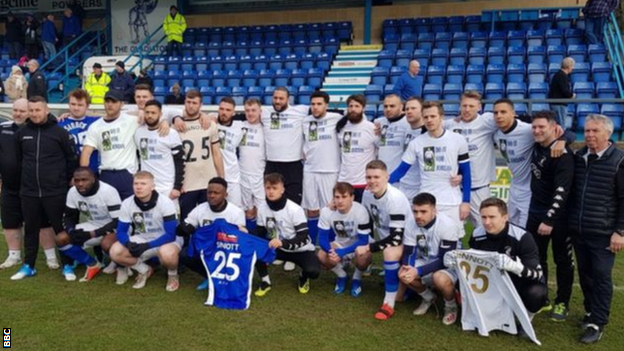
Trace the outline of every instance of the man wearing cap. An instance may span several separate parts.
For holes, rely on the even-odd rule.
[[[85,89],[90,95],[92,104],[103,104],[105,95],[109,90],[108,86],[111,82],[110,76],[106,73],[102,71],[102,67],[100,63],[95,63],[93,66],[93,72],[89,76],[85,84]]]
[[[119,91],[122,95],[122,101],[126,102],[130,100],[134,93],[134,81],[132,77],[125,69],[125,65],[123,61],[118,61],[115,65],[115,74],[112,78],[110,82],[109,87],[110,91]]]
[[[180,46],[183,42],[183,34],[187,27],[185,17],[180,14],[178,9],[175,5],[171,5],[169,13],[164,20],[163,25],[163,30],[166,34],[168,43],[167,48],[167,56],[182,56]]]

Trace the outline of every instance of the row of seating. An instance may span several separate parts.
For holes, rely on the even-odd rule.
[[[254,56],[248,55],[241,56],[233,55],[224,57],[220,56],[206,57],[207,56],[195,57],[158,57],[154,59],[154,71],[187,71],[226,70],[245,70],[280,69],[284,68],[291,69],[302,69],[319,68],[325,70],[329,70],[332,59],[332,55],[324,52],[317,54],[310,54],[300,55],[296,54],[284,55],[271,55],[273,56],[261,55]]]
[[[276,86],[271,86],[261,87],[257,86],[251,87],[236,87],[232,88],[228,87],[200,86],[202,87],[185,87],[183,91],[187,92],[192,89],[199,89],[203,96],[202,100],[203,104],[209,105],[214,104],[218,104],[221,98],[228,96],[232,97],[238,105],[242,105],[245,100],[251,98],[255,98],[261,100],[264,105],[272,105],[272,96]],[[310,95],[318,88],[304,85],[299,87],[293,86],[284,86],[290,91],[290,104],[301,104],[310,105]],[[161,87],[154,87],[154,94],[156,99],[162,102],[167,93],[171,92],[171,88]]]
[[[181,49],[184,56],[208,56],[253,55],[272,55],[276,54],[287,55],[293,53],[300,54],[326,52],[334,54],[338,51],[341,42],[336,38],[328,38],[326,39],[317,39],[309,40],[305,39],[297,40],[284,40],[278,41],[274,40],[260,41],[217,42],[205,42],[183,43]]]
[[[526,45],[530,46],[549,45],[573,45],[582,44],[584,40],[585,31],[578,29],[555,29],[544,31],[540,30],[518,31],[503,31],[487,32],[483,31],[475,32],[444,32],[413,34],[384,34],[382,38],[384,45],[388,45],[400,43],[399,47],[410,45],[417,45],[423,48],[431,47],[440,48],[456,47],[460,48],[473,47],[492,47],[515,46],[522,46]],[[393,47],[386,47],[392,51]]]
[[[298,86],[307,85],[319,88],[322,84],[325,71],[319,68],[311,68],[307,70],[299,69],[283,69],[273,70],[267,69],[258,71],[252,70],[241,71],[237,70],[223,71],[225,70],[203,71],[196,72],[194,71],[155,71],[153,77],[154,87],[172,86],[175,82],[179,82],[184,86],[199,86],[228,87],[232,88],[242,86],[242,87],[265,86],[285,86],[289,85]]]
[[[311,23],[247,26],[242,26],[190,28],[184,33],[184,41],[191,43],[198,42],[245,41],[289,39],[299,40],[300,39],[308,39],[335,38],[341,41],[348,41],[351,39],[352,27],[352,23],[348,21],[341,22]]]
[[[419,61],[421,66],[434,65],[463,65],[467,62],[471,64],[502,64],[506,63],[513,64],[540,64],[545,62],[554,63],[560,63],[564,57],[571,57],[578,63],[591,62],[589,63],[605,62],[607,58],[605,45],[597,44],[588,46],[583,45],[559,46],[551,46],[545,47],[541,46],[500,48],[496,47],[488,48],[471,48],[470,50],[458,48],[450,49],[437,49],[395,50],[382,50],[378,56],[378,63],[380,67],[403,66],[408,64],[410,60],[415,59]]]

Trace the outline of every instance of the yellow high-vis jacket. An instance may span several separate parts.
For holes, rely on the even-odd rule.
[[[183,44],[183,34],[187,27],[186,21],[184,17],[178,12],[173,19],[169,13],[165,18],[163,24],[163,29],[167,37],[167,42],[175,41]]]
[[[97,77],[96,79],[95,73],[91,73],[87,80],[85,84],[85,89],[90,95],[92,104],[104,104],[104,97],[109,88],[108,86],[111,81],[110,76],[103,71],[98,81]]]

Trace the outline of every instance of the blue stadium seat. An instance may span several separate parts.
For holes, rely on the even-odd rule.
[[[499,25],[502,30],[509,31],[513,31],[516,29],[519,19],[519,10],[515,9],[513,10],[502,10]]]
[[[486,82],[489,83],[502,83],[504,82],[505,70],[505,66],[502,64],[488,64],[486,70]]]
[[[249,55],[245,55],[240,57],[239,58],[239,63],[238,65],[240,70],[244,71],[245,70],[249,70],[253,68],[254,59]]]
[[[212,42],[221,42],[223,38],[222,36],[223,28],[221,27],[211,27],[213,28],[208,28],[209,30],[208,35],[209,33],[209,41]]]
[[[506,93],[508,98],[513,100],[518,99],[524,99],[526,96],[527,88],[525,83],[523,82],[508,82],[506,88]]]
[[[208,37],[209,29],[210,28],[200,28],[198,32],[196,32],[196,42],[208,42],[209,40],[209,35]]]
[[[284,58],[281,54],[276,54],[271,56],[268,62],[268,65],[269,69],[276,70],[285,68],[284,67]]]
[[[435,17],[431,19],[431,31],[435,33],[444,32],[446,32],[448,23],[448,18],[446,17]]]
[[[279,43],[279,48],[278,46],[277,54],[284,56],[291,54],[293,51],[293,43],[291,39],[281,39]]]
[[[451,119],[456,118],[458,117],[460,112],[460,108],[459,104],[445,104],[443,105],[444,113],[444,119]]]
[[[189,57],[193,55],[194,46],[190,43],[186,42],[181,45],[182,56],[185,57]]]
[[[393,64],[395,57],[395,52],[393,51],[387,50],[383,50],[379,52],[378,57],[378,66],[381,67],[385,67],[389,68],[393,66]]]
[[[471,36],[470,47],[473,48],[484,48],[487,46],[488,34],[487,32],[471,32]]]
[[[442,88],[441,84],[425,84],[423,90],[423,99],[426,100],[440,100],[440,99],[442,92]]]
[[[230,97],[232,94],[232,88],[228,87],[217,87],[216,89],[215,96],[214,98],[217,103],[223,98],[226,97]]]
[[[445,84],[444,85],[443,92],[443,96],[444,100],[459,100],[462,93],[462,84],[447,83]]]
[[[317,88],[317,87],[321,87],[323,81],[324,73],[323,69],[319,68],[312,68],[308,70],[307,86],[308,85]]]
[[[549,63],[561,63],[566,54],[566,48],[567,47],[558,45],[560,46],[549,45],[547,48],[547,52],[548,60]]]
[[[209,65],[209,69],[214,71],[215,70],[222,70],[223,68],[223,60],[221,56],[212,56],[214,57],[210,57]]]
[[[323,41],[319,38],[315,38],[317,39],[310,39],[309,44],[308,51],[311,53],[318,53],[322,51],[323,47]]]
[[[223,41],[235,41],[236,39],[236,34],[235,36],[236,28],[234,27],[229,26],[224,28],[223,31],[222,35]]]
[[[310,103],[311,94],[315,91],[315,87],[307,86],[303,85],[305,86],[300,86],[298,92],[298,103],[301,104],[305,105],[309,105]]]
[[[184,57],[182,58],[181,69],[183,71],[191,71],[195,70],[195,62],[196,64],[195,57],[190,56],[192,57]]]
[[[316,65],[316,67],[325,71],[329,70],[332,58],[330,54],[323,52],[319,53],[318,53]]]
[[[601,114],[605,115],[611,119],[614,125],[614,131],[618,131],[618,132],[622,130],[622,116],[624,113],[624,105],[620,104],[616,104],[606,103],[601,106]]]
[[[235,42],[231,41],[224,41],[221,46],[221,55],[225,57],[228,56],[234,55],[234,53],[236,46]]]
[[[172,56],[168,58],[167,63],[167,70],[170,71],[179,71],[181,68],[181,58],[177,56]]]
[[[258,72],[254,70],[246,70],[243,72],[243,76],[242,85],[246,87],[250,87],[255,86],[258,78]]]
[[[485,72],[485,67],[482,65],[472,65],[472,64],[467,66],[466,73],[466,79],[467,83],[479,83],[479,84],[483,83],[483,79]]]
[[[596,93],[598,98],[618,98],[618,87],[616,83],[614,82],[600,82],[596,83]]]
[[[279,40],[291,39],[292,37],[292,31],[293,25],[291,24],[279,24],[278,27],[277,35]],[[320,25],[319,28],[320,30]]]
[[[452,48],[450,52],[450,64],[453,65],[464,65],[466,64],[467,56],[467,50],[464,48]]]
[[[308,39],[312,40],[313,39],[319,39],[321,38],[322,24],[320,23],[310,23],[308,26],[307,31],[307,35]]]
[[[464,92],[469,91],[476,91],[480,93],[481,94],[483,94],[484,90],[484,87],[482,83],[466,83],[464,86]]]
[[[300,60],[300,54],[293,53],[288,55],[287,55],[284,60],[284,68],[293,70],[299,68]]]
[[[570,75],[570,79],[572,83],[589,81],[590,67],[590,63],[580,62],[574,65],[574,69]]]
[[[206,55],[210,57],[219,56],[221,53],[221,43],[219,42],[209,42],[206,51]]]
[[[594,97],[595,89],[594,83],[590,82],[582,81],[584,82],[577,82],[573,84],[573,90],[576,95],[577,98],[582,99],[590,99]]]
[[[431,49],[415,49],[413,53],[413,59],[417,60],[420,63],[421,67],[425,67],[429,65],[429,63],[431,56]]]
[[[526,66],[523,64],[517,64],[511,63],[507,65],[507,81],[510,82],[524,82],[524,78],[526,73]]]
[[[392,34],[389,33],[384,35],[382,40],[384,45],[384,50],[394,51],[398,50],[400,40],[400,36],[396,33],[392,33]]]
[[[529,98],[532,99],[546,99],[548,94],[549,88],[548,83],[541,81],[542,82],[537,82],[529,83],[528,92]]]
[[[523,31],[509,31],[507,35],[507,45],[510,47],[524,47],[525,36],[525,32]]]
[[[406,18],[398,20],[398,32],[401,34],[410,34],[414,33],[414,20],[410,18]]]
[[[252,41],[249,46],[248,53],[249,51],[249,55],[254,56],[262,55],[263,53],[264,44],[262,40],[258,40],[252,40]]]
[[[485,87],[485,98],[487,99],[491,99],[495,100],[504,97],[505,92],[505,88],[503,84],[501,83],[487,83]]]
[[[375,67],[372,72],[371,75],[371,84],[378,85],[384,85],[387,83],[390,69],[386,67]]]
[[[509,47],[507,50],[507,63],[512,64],[524,64],[525,58],[525,48],[523,47]]]
[[[543,31],[539,30],[529,30],[526,35],[527,41],[527,46],[530,47],[539,46],[543,46],[544,42],[544,35]]]
[[[564,33],[566,45],[570,46],[571,45],[578,45],[583,44],[584,40],[584,31],[579,29],[573,29],[569,28],[571,29],[566,29]]]
[[[587,47],[584,45],[569,45],[567,48],[567,56],[572,57],[575,61],[576,63],[585,62],[587,57]]]
[[[432,65],[445,66],[447,65],[449,53],[448,49],[433,49],[431,55],[431,61]]]
[[[364,91],[364,94],[367,100],[372,101],[380,101],[382,97],[383,90],[383,86],[379,85],[367,85]]]
[[[154,87],[154,96],[159,96],[164,97],[167,93],[167,88],[163,86],[156,86],[158,87]]]
[[[196,42],[194,46],[193,55],[197,57],[198,56],[205,56],[207,53],[207,44],[204,42]]]
[[[430,26],[431,22],[430,18],[419,18],[414,20],[414,26],[416,33],[422,34],[423,33],[429,33],[430,31]]]
[[[488,50],[488,64],[504,64],[505,62],[505,55],[506,57],[505,49],[502,47],[490,47]]]
[[[352,37],[352,23],[349,21],[343,21],[338,23],[337,33],[336,33],[340,41],[351,41]]]
[[[323,51],[329,54],[334,55],[338,52],[340,44],[340,42],[335,38],[325,38],[323,41]]]
[[[592,44],[588,46],[588,48],[589,62],[593,63],[600,62],[605,62],[606,60],[606,49],[604,45],[602,44]]]
[[[443,66],[437,66],[433,65],[435,66],[429,66],[427,69],[427,80],[426,78],[427,83],[434,84],[439,84],[439,85],[443,84],[446,71],[445,67]]]
[[[365,106],[364,113],[369,121],[373,121],[376,117],[377,111],[377,106],[375,105],[368,104]]]
[[[407,67],[412,58],[412,51],[410,50],[399,50],[396,52],[395,61],[395,66],[403,66]]]
[[[396,84],[396,82],[400,77],[404,73],[407,71],[406,67],[400,67],[394,66],[396,67],[392,67],[390,71],[390,83],[392,84]]]
[[[244,56],[249,54],[250,43],[246,41],[237,41],[236,44],[235,51],[235,55],[240,56]]]
[[[156,57],[154,61],[154,70],[157,71],[166,71],[167,69],[167,58],[165,57]]]
[[[331,37],[332,38],[336,37],[336,32],[338,23],[336,22],[326,22],[328,23],[323,23],[321,27],[321,35],[323,38],[327,38]]]
[[[278,69],[275,71],[274,84],[277,86],[285,86],[289,85],[290,81],[291,74],[291,70],[285,69]]]
[[[198,72],[196,82],[199,87],[201,87],[210,86],[210,82],[212,77],[212,71],[202,70]]]
[[[548,66],[548,76],[551,80],[555,73],[557,73],[561,68],[561,64],[559,63],[550,63]]]
[[[418,34],[418,48],[423,49],[432,49],[434,43],[435,37],[433,33],[422,33]]]
[[[469,51],[469,64],[476,65],[484,65],[487,53],[485,47],[472,47]]]
[[[172,86],[176,83],[179,83],[182,77],[182,75],[179,71],[175,70],[169,70],[167,76],[167,86]]]
[[[470,16],[466,16],[465,19],[465,31],[474,33],[481,30],[481,16],[479,15],[474,15]]]
[[[611,81],[612,71],[611,62],[596,62],[591,65],[591,69],[594,82],[606,82]]]
[[[264,105],[271,105],[272,103],[272,96],[274,92],[276,87],[274,86],[266,86],[264,89],[263,100],[262,100]]]
[[[595,104],[587,103],[582,103],[577,105],[576,111],[576,115],[577,119],[579,122],[579,127],[582,128],[584,127],[584,120],[587,115],[592,114],[596,114],[600,113],[599,105]],[[580,123],[581,118],[583,118],[583,124]]]
[[[250,34],[251,28],[246,26],[240,26],[242,27],[238,27],[238,29],[236,33],[235,34],[235,41],[240,42],[246,42],[250,40]],[[240,54],[238,55],[242,55],[244,54]]]
[[[453,33],[462,32],[464,29],[464,16],[452,16],[448,18],[448,31]]]
[[[167,71],[163,70],[156,70],[158,71],[154,71],[154,73],[153,82],[155,87],[158,86],[164,87],[167,77]]]
[[[490,32],[489,35],[489,46],[490,48],[495,47],[502,48],[506,47],[506,44],[507,32],[501,31],[496,31],[494,32]]]
[[[453,35],[452,44],[452,48],[468,49],[468,45],[470,37],[470,34],[466,32],[455,32]]]
[[[385,19],[382,24],[383,34],[394,34],[398,33],[398,20],[394,19]]]
[[[264,87],[258,86],[252,86],[248,88],[247,99],[253,98],[262,101],[262,100],[264,93]]]
[[[514,108],[516,115],[520,116],[525,115],[528,113],[528,109],[527,104],[523,103],[514,103]]]
[[[541,64],[545,62],[546,50],[547,49],[543,46],[531,46],[527,48],[527,62],[530,64]]]
[[[307,79],[307,70],[297,69],[293,69],[291,72],[291,84],[294,86],[301,86],[305,84]]]
[[[435,31],[435,41],[434,48],[443,49],[449,50],[452,37],[452,34],[449,32],[441,32]]]
[[[534,103],[532,106],[532,111],[530,112],[534,113],[540,111],[550,111],[550,105],[547,103]]]
[[[194,87],[197,76],[196,72],[194,71],[183,71],[182,77],[182,81],[181,83],[183,87]]]
[[[316,61],[316,57],[317,57],[316,53],[306,53],[301,57],[300,66],[301,69],[306,69],[306,70],[314,67]]]
[[[406,34],[401,34],[400,39],[399,49],[413,51],[416,47],[417,38],[416,34],[412,33],[404,33]]]
[[[235,55],[230,55],[232,56],[228,56],[223,59],[223,69],[229,71],[238,69],[238,62],[239,58]]]
[[[278,52],[278,46],[279,46],[278,42],[274,39],[270,39],[265,41],[263,49],[263,54],[269,57],[277,54]],[[265,37],[267,33],[265,33]]]
[[[248,89],[247,87],[236,87],[232,88],[232,97],[238,106],[239,105],[243,105],[244,102],[247,95]]]
[[[382,95],[383,98],[387,97],[386,96],[391,94],[394,93],[394,84],[386,84],[383,89],[384,91]],[[382,107],[383,107],[383,105],[379,105]]]
[[[462,84],[463,84],[465,72],[465,66],[461,65],[449,65],[447,68],[447,83]]]
[[[267,56],[265,55],[259,55],[254,57],[253,66],[251,67],[255,70],[259,71],[264,69],[268,69],[268,64],[269,60]]]
[[[306,53],[308,49],[309,44],[307,39],[302,38],[300,39],[295,39],[294,45],[292,50],[294,54],[302,55]]]
[[[548,29],[550,30],[546,30],[545,36],[546,38],[546,42],[548,46],[559,46],[563,44],[563,30],[559,29]]]

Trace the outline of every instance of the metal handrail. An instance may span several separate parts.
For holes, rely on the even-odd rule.
[[[154,45],[150,45],[150,41],[163,27],[162,23],[159,27],[146,37],[138,44],[134,48],[123,61],[125,63],[132,57],[138,54],[139,60],[131,67],[126,71],[132,72],[138,65],[141,70],[143,68],[142,63],[145,56],[149,55],[153,50],[159,46],[162,41],[167,37],[165,36],[161,37]],[[145,45],[148,45],[148,50],[145,52],[143,49]]]
[[[620,97],[624,98],[624,69],[623,65],[624,61],[624,45],[615,14],[612,12],[608,18],[609,19],[604,27],[604,40],[609,53],[610,60],[612,65],[615,79],[619,89]]]

